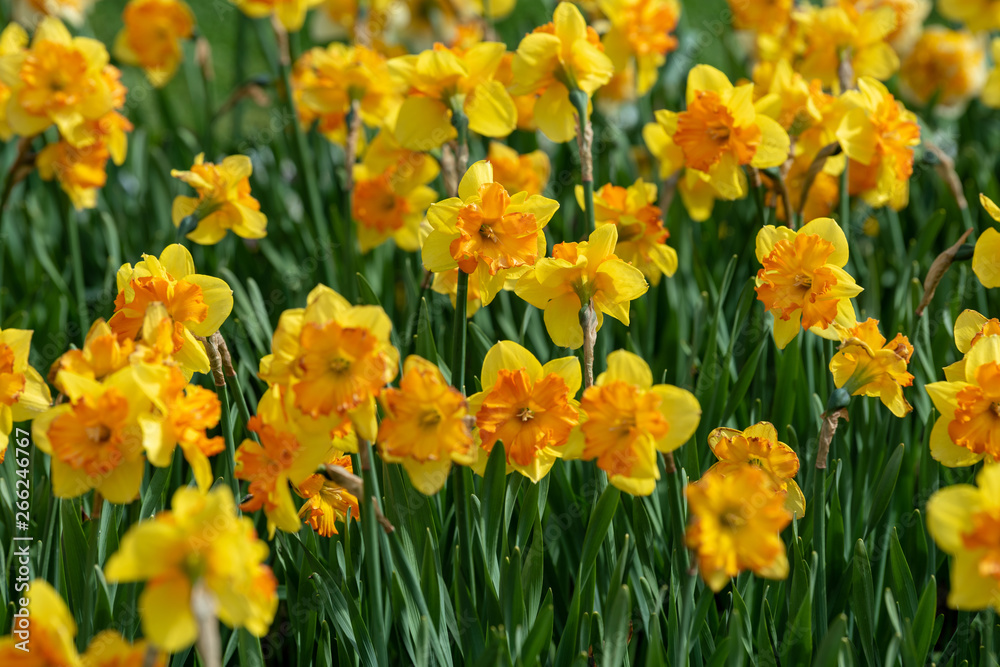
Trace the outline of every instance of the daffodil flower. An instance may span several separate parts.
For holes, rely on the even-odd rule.
[[[250,193],[249,177],[252,172],[252,164],[249,157],[242,155],[226,157],[220,164],[204,163],[204,154],[198,154],[190,171],[171,170],[171,175],[195,189],[198,197],[177,196],[172,205],[172,221],[177,228],[185,218],[192,215],[198,220],[194,230],[187,234],[187,238],[202,245],[214,245],[225,237],[229,229],[242,238],[257,239],[266,236],[267,217],[260,211],[260,204]]]
[[[285,29],[290,32],[296,32],[302,29],[308,10],[321,4],[324,0],[229,0],[250,18],[263,18],[274,15]]]
[[[345,489],[321,474],[313,474],[296,487],[296,492],[306,500],[299,510],[299,516],[311,526],[320,536],[327,537],[338,534],[336,522],[345,520],[348,512],[354,517],[359,517],[359,508],[358,499]],[[339,466],[349,473],[353,473],[353,465],[350,457],[336,451],[327,459],[326,464]]]
[[[483,390],[469,397],[469,411],[476,419],[476,437],[482,449],[474,469],[483,475],[489,454],[496,445],[504,448],[508,474],[515,470],[536,483],[546,475],[568,442],[572,428],[578,424],[578,405],[574,398],[583,381],[579,361],[574,357],[558,358],[543,365],[528,350],[511,341],[500,341],[486,353],[480,378]]]
[[[122,62],[141,67],[154,87],[162,87],[172,79],[183,57],[182,40],[191,38],[195,27],[195,18],[189,6],[181,0],[130,0],[122,14],[123,27],[116,37],[113,49],[116,58]]]
[[[870,318],[864,322],[848,328],[838,351],[830,361],[829,367],[834,379],[835,386],[846,389],[851,395],[877,396],[896,417],[903,417],[912,411],[912,407],[903,395],[902,388],[911,386],[914,378],[906,369],[913,352],[913,347],[906,336],[899,334],[888,343],[878,329],[878,321]]]
[[[988,319],[983,315],[971,309],[966,309],[956,318],[953,331],[954,340],[958,351],[964,356],[960,360],[944,368],[946,380],[950,382],[964,381],[966,364],[965,357],[973,346],[986,337],[1000,336],[1000,320],[993,318]]]
[[[952,556],[950,584],[947,601],[949,607],[962,610],[978,610],[990,607],[1000,611],[1000,511],[1000,464],[992,463],[987,465],[976,475],[977,486],[958,484],[937,490],[927,502],[927,521],[928,531],[941,550]]]
[[[553,248],[552,257],[541,259],[519,279],[515,287],[515,293],[530,304],[544,310],[544,320],[548,333],[555,344],[562,347],[578,348],[583,345],[583,331],[579,317],[579,311],[593,299],[598,329],[602,326],[605,314],[629,325],[629,303],[648,291],[648,285],[640,270],[618,258],[614,253],[618,238],[617,225],[599,225],[587,242],[558,244]]]
[[[756,241],[756,257],[763,266],[756,278],[758,298],[774,316],[773,334],[777,348],[782,349],[804,328],[824,338],[838,341],[843,330],[855,324],[857,318],[850,300],[863,290],[843,268],[848,260],[848,243],[843,231],[833,219],[819,218],[808,223],[796,231],[783,227],[766,226],[758,233]]]
[[[775,483],[771,475],[755,465],[744,464],[724,473],[714,468],[706,472],[698,482],[688,485],[685,490],[691,518],[686,534],[687,545],[696,552],[699,570],[703,579],[713,591],[718,592],[738,573],[745,570],[769,579],[785,579],[789,571],[787,553],[779,534],[791,521],[792,515],[786,508],[785,494]]]
[[[38,371],[29,365],[29,356],[32,331],[15,329],[0,330],[0,464],[4,459],[10,434],[13,429],[13,423],[31,420],[49,408],[52,401],[50,391]]]
[[[598,467],[606,472],[612,485],[632,495],[650,495],[660,477],[656,452],[670,453],[692,438],[700,420],[701,409],[697,399],[689,391],[670,385],[654,385],[652,373],[647,363],[636,355],[620,349],[607,356],[607,372],[599,375],[593,386],[586,389],[580,402],[581,420],[579,429],[575,430],[565,453],[566,458],[595,459]]]
[[[548,183],[551,167],[548,155],[543,150],[536,150],[523,155],[503,143],[492,141],[489,146],[488,159],[493,169],[495,183],[499,183],[510,193],[526,192],[529,196],[542,194]]]
[[[628,65],[630,59],[634,58],[637,65],[637,94],[644,95],[652,88],[657,79],[659,67],[663,65],[668,54],[677,48],[677,39],[672,34],[676,28],[681,10],[677,0],[601,0],[599,4],[611,23],[611,28],[602,39],[605,52],[612,61],[617,72],[623,71]]]
[[[471,465],[477,458],[470,426],[467,422],[468,406],[462,393],[449,385],[436,365],[416,355],[411,355],[406,360],[399,389],[386,388],[379,399],[387,415],[380,425],[377,442],[380,455],[386,461],[402,464],[415,488],[425,495],[432,495],[441,489],[453,464]]]

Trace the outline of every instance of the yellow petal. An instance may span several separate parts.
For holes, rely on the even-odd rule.
[[[850,158],[865,165],[869,165],[874,157],[878,138],[874,127],[868,117],[866,109],[860,108],[853,108],[845,114],[836,132],[836,136],[845,154]]]
[[[1000,232],[991,227],[983,231],[975,245],[972,262],[973,271],[985,287],[991,288],[1000,286]]]
[[[931,433],[929,442],[931,456],[943,465],[949,467],[965,467],[974,465],[984,458],[982,454],[976,454],[967,448],[956,445],[952,440],[948,432],[948,426],[953,418],[953,412],[947,416],[942,416],[937,419]]]
[[[541,376],[552,374],[558,375],[565,381],[568,388],[570,396],[575,396],[582,385],[582,373],[579,358],[572,356],[555,359],[550,361],[543,366],[541,370]]]
[[[502,83],[495,80],[484,82],[477,86],[473,90],[466,98],[465,109],[469,122],[470,129],[480,135],[494,138],[505,137],[511,133],[516,127],[517,121],[517,110],[511,97]]]
[[[971,383],[976,383],[976,375],[980,366],[989,363],[996,363],[1000,358],[1000,336],[989,336],[980,340],[969,352],[966,356],[966,374],[967,380]]]
[[[397,140],[403,147],[413,150],[426,152],[439,147],[457,135],[451,123],[451,113],[441,101],[429,97],[412,96],[405,99],[400,109],[395,127],[393,131]]]
[[[535,356],[524,347],[512,341],[501,341],[494,345],[485,356],[480,380],[484,389],[492,388],[498,381],[499,373],[501,369],[513,370],[524,369],[533,380],[540,378],[543,372],[542,366]]]
[[[970,309],[966,309],[956,318],[954,329],[954,338],[957,349],[963,354],[967,353],[971,347],[971,343],[973,338],[982,331],[983,325],[987,322],[987,318],[976,311]]]
[[[789,156],[790,144],[789,136],[782,126],[769,117],[758,115],[755,122],[762,131],[761,140],[751,162],[752,166],[759,168],[775,167],[784,163]]]
[[[191,610],[191,583],[186,577],[177,576],[148,582],[140,597],[139,606],[144,636],[158,647],[168,652],[175,653],[192,645],[198,637],[198,629],[196,621]]]
[[[776,346],[780,349],[784,349],[787,345],[799,332],[801,328],[801,312],[797,312],[787,320],[777,317],[774,318],[773,329],[773,334]]]
[[[982,194],[980,194],[980,203],[993,220],[1000,222],[1000,207],[989,198]],[[1000,38],[997,38],[996,42],[1000,44]]]
[[[187,276],[186,280],[201,287],[204,301],[208,308],[208,314],[205,320],[199,323],[189,325],[190,330],[196,335],[206,337],[217,331],[229,316],[233,307],[233,292],[226,282],[221,279],[209,276],[195,274]]]
[[[1000,586],[995,578],[980,574],[980,563],[984,553],[978,550],[957,552],[951,568],[950,588],[947,602],[950,607],[962,610],[977,610],[997,605],[1000,600]]]
[[[712,91],[722,95],[731,91],[733,86],[726,75],[716,68],[705,64],[699,64],[692,68],[688,74],[686,96],[686,101],[689,106],[694,99],[697,91]]]
[[[969,386],[964,383],[952,382],[935,382],[925,385],[925,389],[929,395],[936,409],[941,413],[945,415],[952,415],[957,407],[957,394],[963,387]]]
[[[553,20],[556,35],[563,44],[570,44],[578,40],[586,40],[586,21],[577,7],[569,2],[561,2],[554,11]]]
[[[405,458],[401,462],[409,477],[412,484],[418,491],[426,496],[431,496],[437,493],[444,485],[452,466],[452,461],[447,458],[422,462],[409,458]]]
[[[670,427],[666,435],[656,442],[656,448],[663,453],[673,451],[687,442],[692,438],[699,424],[702,411],[699,403],[691,392],[671,385],[656,385],[651,390],[661,398],[660,410],[669,423]]]
[[[607,370],[598,376],[596,384],[601,385],[615,381],[620,381],[637,386],[642,389],[650,389],[653,385],[653,377],[649,365],[639,356],[626,350],[616,350],[607,356]]]
[[[579,312],[582,306],[579,298],[575,292],[567,292],[549,301],[544,310],[544,322],[551,339],[557,346],[575,349],[583,346],[583,332],[579,320]]]
[[[836,221],[831,218],[817,218],[807,223],[799,230],[798,234],[814,234],[832,243],[835,249],[833,254],[829,257],[828,263],[838,267],[845,267],[849,257],[849,248],[845,233]]]
[[[539,128],[545,136],[555,143],[564,143],[576,137],[576,112],[569,99],[568,90],[560,83],[555,83],[547,88],[543,94],[537,99],[535,106],[535,119]]]
[[[494,182],[494,177],[492,164],[487,160],[480,160],[470,166],[462,178],[458,190],[458,197],[464,201],[467,201],[474,196],[478,194],[481,187]]]
[[[171,244],[164,249],[159,258],[159,263],[166,272],[176,280],[184,278],[195,272],[195,266],[191,255],[187,248],[180,244]]]

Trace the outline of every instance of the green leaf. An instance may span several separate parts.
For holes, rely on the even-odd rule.
[[[506,465],[505,448],[496,446],[491,450],[486,467],[483,487],[480,493],[482,502],[483,520],[482,528],[484,553],[484,559],[495,587],[499,585],[499,573],[497,545],[500,536],[503,513],[504,489],[506,478]]]
[[[890,534],[890,544],[889,557],[891,584],[896,597],[900,603],[903,618],[912,620],[916,617],[917,602],[916,588],[904,554],[900,545],[896,528],[893,527]]]
[[[611,591],[613,598],[609,606],[604,636],[605,641],[603,665],[611,667],[624,664],[624,660],[627,648],[627,642],[630,630],[631,610],[629,587],[624,585]]]
[[[894,490],[902,462],[904,451],[904,446],[901,442],[896,448],[883,470],[874,494],[869,510],[865,533],[869,535],[887,509]]]
[[[249,633],[246,629],[241,628],[237,631],[239,635],[238,646],[239,664],[243,667],[264,667],[264,661],[261,649],[260,639]]]
[[[875,649],[875,621],[876,613],[871,568],[864,541],[860,539],[855,544],[854,555],[852,567],[852,606],[861,640],[861,645],[868,663],[877,667],[881,665],[880,656]]]
[[[847,615],[839,614],[830,625],[817,650],[816,656],[812,667],[837,667],[842,649],[843,649],[847,625]]]

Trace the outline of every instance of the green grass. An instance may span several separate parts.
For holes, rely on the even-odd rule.
[[[995,665],[1000,636],[994,611],[957,612],[946,607],[949,563],[925,530],[925,504],[936,488],[973,480],[973,469],[944,469],[929,456],[928,437],[936,414],[922,386],[943,378],[942,367],[959,359],[950,332],[955,318],[965,307],[1000,315],[996,294],[983,289],[966,262],[955,263],[923,317],[913,315],[933,257],[956,241],[965,225],[953,198],[924,151],[918,151],[909,206],[897,215],[855,203],[849,220],[840,220],[852,247],[848,269],[865,289],[856,301],[860,317],[877,317],[887,338],[901,331],[914,343],[912,415],[898,420],[875,399],[855,398],[835,438],[825,481],[815,475],[816,441],[833,383],[827,367],[835,346],[814,336],[801,335],[783,351],[775,349],[763,307],[755,298],[753,240],[762,218],[752,199],[718,204],[709,222],[693,223],[677,199],[665,215],[681,268],[633,305],[631,327],[607,318],[598,339],[597,373],[612,349],[631,349],[648,361],[658,379],[693,390],[704,410],[696,437],[675,453],[678,473],[665,473],[651,497],[636,498],[605,486],[593,463],[560,461],[538,485],[503,470],[494,456],[483,478],[472,477],[470,563],[462,562],[453,492],[457,471],[442,492],[428,499],[414,490],[402,469],[374,457],[373,477],[394,533],[366,532],[354,516],[335,538],[318,538],[308,527],[270,542],[281,604],[270,633],[261,639],[222,628],[225,664],[556,664],[671,665]],[[125,71],[131,92],[126,113],[136,126],[125,165],[112,169],[96,210],[75,214],[55,188],[32,175],[16,189],[0,223],[0,327],[34,329],[31,363],[44,374],[58,355],[81,342],[91,319],[112,316],[116,268],[176,241],[169,203],[185,188],[169,176],[170,168],[187,168],[211,139],[208,159],[238,152],[254,157],[253,191],[269,218],[267,238],[253,245],[231,236],[214,248],[191,247],[199,272],[223,277],[234,289],[235,309],[223,328],[251,411],[265,387],[256,374],[282,310],[304,305],[306,295],[319,281],[383,307],[395,324],[394,340],[401,350],[449,364],[452,310],[446,297],[421,289],[420,258],[387,245],[346,262],[341,210],[343,153],[312,132],[299,147],[270,63],[269,29],[209,3],[195,4],[201,30],[212,42],[217,74],[209,101],[190,52],[176,79],[158,93],[135,70]],[[705,438],[715,426],[743,427],[770,420],[803,462],[798,481],[809,500],[807,515],[784,531],[792,571],[785,582],[742,575],[716,596],[699,580],[682,541],[685,485],[714,461]],[[46,456],[34,450],[31,463],[32,575],[51,581],[68,601],[79,626],[78,647],[107,627],[138,638],[137,584],[106,584],[100,570],[129,526],[167,506],[172,490],[191,482],[190,470],[179,453],[170,469],[148,469],[140,499],[127,506],[106,506],[99,520],[89,520],[91,499],[54,500]],[[643,121],[657,108],[680,108],[686,69],[697,61],[717,64],[734,78],[747,72],[728,30],[712,32],[725,4],[716,0],[684,8],[681,53],[672,56],[650,98],[637,103]],[[994,112],[974,102],[960,120],[946,121],[922,111],[924,137],[956,148],[956,167],[969,202],[1000,194],[996,178],[1000,131]],[[538,311],[506,292],[471,319],[466,378],[471,394],[488,347],[501,338],[519,341],[544,361],[567,353],[552,346]],[[596,113],[595,183],[630,184],[639,174],[631,149],[642,146],[641,123],[625,126]],[[13,612],[13,456],[0,469],[0,627],[9,628]],[[548,230],[550,248],[570,221],[581,230],[582,214],[575,203],[576,146],[543,144],[552,154],[554,177],[547,194],[563,205]],[[206,108],[218,108],[240,83],[259,76],[273,100],[266,110],[247,102],[209,125]],[[497,26],[510,47],[547,14],[533,3]],[[123,0],[102,0],[87,29],[107,43],[114,37]],[[70,261],[70,215],[78,223],[82,265]],[[539,145],[534,135],[516,133],[508,142],[523,152]],[[317,212],[329,222],[330,246],[316,238]],[[823,540],[816,530],[816,497],[825,499]],[[305,170],[316,180],[320,210],[310,203]],[[0,149],[3,174],[15,156],[14,142]],[[172,658],[173,665],[199,664],[192,649]],[[471,160],[485,157],[486,142],[472,138]],[[376,547],[378,584],[363,564]],[[246,437],[244,420],[234,411],[236,443]],[[976,205],[970,211],[978,230],[990,223]],[[862,232],[869,216],[879,221],[876,237]]]

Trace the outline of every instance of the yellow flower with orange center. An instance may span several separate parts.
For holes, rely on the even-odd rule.
[[[940,415],[932,430],[930,438],[931,455],[949,468],[973,465],[984,458],[1000,460],[1000,360],[1000,336],[986,336],[978,340],[967,352],[964,359],[964,378],[931,383],[924,386]]]
[[[870,318],[864,322],[849,327],[843,335],[841,346],[830,362],[829,367],[837,387],[845,389],[852,395],[878,396],[884,405],[898,417],[903,417],[912,411],[912,407],[903,395],[902,388],[911,386],[914,378],[906,369],[913,352],[913,347],[906,336],[899,334],[888,343],[878,329],[878,321]]]
[[[393,147],[388,133],[380,133],[368,150],[362,163],[354,166],[354,189],[352,195],[352,216],[358,224],[358,239],[362,252],[367,252],[390,238],[403,250],[413,252],[420,249],[420,225],[429,206],[439,198],[437,192],[428,185],[438,176],[440,170],[437,162],[431,156]]]
[[[122,16],[124,27],[117,35],[113,49],[115,57],[122,62],[142,68],[153,85],[160,88],[172,79],[183,57],[182,40],[191,38],[195,27],[195,18],[189,6],[182,0],[130,0],[123,11]]]
[[[522,155],[508,146],[494,140],[489,145],[488,160],[493,169],[494,180],[511,193],[525,192],[529,195],[540,195],[546,188],[549,178],[551,167],[548,155],[543,150],[536,150]]]
[[[4,459],[10,434],[13,430],[14,422],[28,421],[46,410],[52,403],[50,391],[42,377],[29,363],[29,356],[32,330],[4,329],[0,331],[0,464]]]
[[[851,299],[863,290],[843,268],[848,260],[848,246],[846,237],[837,223],[828,217],[810,221],[797,231],[782,227],[766,226],[758,233],[756,241],[756,257],[763,266],[756,276],[757,297],[774,316],[773,336],[779,349],[783,349],[802,328],[831,340],[839,340],[839,331],[854,324],[856,317]]]
[[[658,70],[666,60],[666,55],[677,48],[678,41],[672,34],[676,28],[680,13],[680,6],[676,0],[600,0],[601,9],[611,22],[611,28],[602,39],[605,52],[614,64],[616,70],[621,71],[627,67],[630,59],[634,58],[637,65],[637,91],[640,96],[646,94],[656,82]]]
[[[617,225],[599,225],[586,242],[557,244],[552,250],[552,257],[541,259],[519,279],[515,287],[515,293],[530,304],[544,311],[544,321],[550,337],[557,346],[575,348],[583,346],[584,335],[579,316],[581,309],[593,301],[598,331],[602,325],[605,314],[629,325],[629,303],[647,292],[648,285],[640,270],[617,257],[614,252],[618,239]]]
[[[470,426],[467,419],[469,409],[464,395],[449,385],[436,365],[416,355],[411,355],[406,359],[399,388],[386,388],[379,397],[386,415],[380,426],[377,441],[380,454],[385,461],[402,464],[415,488],[425,495],[432,495],[442,489],[453,463],[470,466],[477,458]]]
[[[398,141],[405,147],[416,150],[427,151],[438,147],[456,136],[452,118],[457,112],[466,116],[470,130],[486,137],[505,137],[516,128],[517,111],[508,89],[494,77],[506,50],[501,42],[481,42],[467,49],[449,48],[439,44],[420,53],[393,58],[387,63],[394,77],[407,92],[396,119],[393,131]]]
[[[318,122],[318,128],[330,141],[343,145],[346,140],[346,117],[354,100],[358,102],[358,112],[364,124],[370,127],[381,127],[390,123],[402,102],[398,84],[393,80],[385,57],[377,51],[363,46],[333,43],[325,48],[316,47],[303,54],[294,64],[291,81],[300,122],[307,128],[314,122]]]
[[[597,226],[610,224],[616,226],[618,235],[615,253],[620,259],[638,268],[654,287],[658,284],[662,275],[672,276],[676,271],[678,262],[676,251],[665,243],[670,234],[663,224],[661,209],[654,204],[658,192],[655,184],[645,182],[640,178],[632,186],[624,187],[606,184],[594,193],[595,217]],[[576,195],[579,205],[583,208],[583,186],[577,186]]]
[[[324,285],[319,285],[308,295],[306,308],[289,309],[282,313],[272,343],[272,353],[260,361],[260,377],[270,384],[283,384],[294,392],[294,406],[313,419],[335,415],[349,416],[359,436],[374,441],[377,432],[375,400],[382,388],[396,376],[398,368],[398,352],[389,341],[392,324],[385,312],[379,306],[353,306],[339,294]]]
[[[909,179],[913,170],[914,147],[920,143],[920,130],[915,116],[891,95],[883,84],[871,78],[860,78],[857,89],[844,93],[841,99],[851,107],[844,116],[836,134],[845,154],[850,158],[849,175],[851,194],[860,194],[869,205],[876,207],[888,204],[898,211],[908,202]]]
[[[741,167],[746,164],[759,169],[781,165],[788,157],[790,141],[786,131],[773,119],[757,111],[753,101],[753,83],[733,86],[723,72],[707,65],[697,65],[689,73],[687,83],[687,110],[680,112],[661,110],[656,112],[656,122],[662,130],[643,130],[647,143],[653,143],[661,161],[661,173],[673,174],[682,166],[705,173],[721,198],[738,199],[747,193],[747,179]]]
[[[841,0],[828,6],[820,7],[807,5],[795,14],[795,20],[801,26],[805,41],[805,52],[797,69],[807,79],[818,79],[827,87],[840,92],[841,54],[846,52],[852,76],[850,84],[863,77],[886,81],[900,67],[899,57],[887,40],[897,28],[897,15],[893,8],[886,6],[859,8],[850,0]]]
[[[769,475],[777,488],[786,493],[785,508],[795,517],[804,518],[806,504],[803,492],[794,479],[800,468],[798,456],[788,445],[779,441],[775,427],[770,422],[760,422],[742,431],[724,427],[715,428],[708,436],[709,445],[718,462],[710,469],[724,475],[731,474],[747,464],[757,467]]]
[[[157,374],[156,380],[146,385],[154,406],[153,413],[138,417],[144,433],[153,435],[153,439],[146,443],[148,459],[153,466],[167,467],[172,464],[175,447],[180,446],[200,489],[206,491],[211,487],[213,479],[208,457],[221,453],[226,447],[222,436],[208,437],[206,432],[218,426],[221,415],[221,404],[215,392],[200,386],[188,384],[188,380],[178,368],[174,367]]]
[[[986,66],[984,41],[966,30],[950,30],[942,26],[929,26],[921,34],[909,56],[903,61],[900,71],[900,81],[903,95],[921,105],[927,105],[933,98],[937,104],[953,113],[962,111],[969,99],[978,95],[986,80]]]
[[[320,536],[327,537],[338,534],[335,522],[345,520],[348,512],[355,518],[359,516],[359,507],[357,498],[345,489],[320,474],[314,474],[304,480],[297,488],[297,493],[306,500],[299,511],[299,516],[309,524]],[[349,472],[353,472],[351,457],[335,453],[325,463],[339,466]]]
[[[24,29],[19,24],[11,22],[0,33],[0,62],[2,62],[5,56],[18,53],[24,50],[28,44],[28,36]],[[9,141],[14,134],[7,121],[7,114],[8,104],[12,94],[10,86],[3,81],[4,77],[0,76],[0,140]]]
[[[727,0],[729,8],[732,13],[733,26],[738,30],[745,30],[757,33],[774,34],[782,32],[787,26],[790,20],[793,6],[793,0],[767,0],[755,2],[748,2],[744,0]]]
[[[949,607],[964,610],[976,610],[990,607],[1000,611],[1000,464],[992,463],[985,466],[976,476],[978,487],[966,484],[956,484],[939,490],[932,495],[927,504],[927,524],[930,534],[941,550],[952,556],[950,585],[947,602]]]
[[[75,498],[94,488],[111,502],[125,504],[138,497],[145,467],[144,450],[155,446],[157,434],[144,429],[140,416],[149,414],[152,406],[134,369],[127,367],[114,373],[101,382],[63,372],[58,376],[70,401],[53,407],[34,419],[32,433],[38,448],[51,456],[53,494],[60,498]]]
[[[964,381],[966,368],[965,357],[973,346],[986,337],[1000,336],[1000,320],[993,318],[988,319],[983,315],[973,310],[968,309],[959,314],[955,321],[953,333],[955,343],[958,350],[964,357],[960,360],[944,368],[945,377],[949,382]]]
[[[349,416],[333,411],[328,415],[318,415],[314,417],[302,411],[297,405],[298,401],[294,390],[286,385],[273,384],[265,391],[258,404],[257,414],[267,423],[273,425],[278,429],[292,434],[302,446],[310,448],[325,448],[332,445],[336,450],[357,453],[357,436]]]
[[[680,447],[692,437],[700,421],[701,409],[697,400],[689,391],[670,385],[654,385],[652,373],[647,363],[636,355],[619,349],[607,356],[607,372],[600,374],[592,387],[586,389],[580,402],[581,416],[580,428],[573,433],[565,458],[595,459],[598,467],[606,472],[611,484],[622,490],[635,495],[650,495],[660,477],[657,452],[669,453]]]
[[[87,37],[73,37],[57,18],[45,17],[38,26],[29,49],[16,51],[0,57],[0,80],[10,91],[6,112],[7,123],[14,134],[30,137],[40,133],[55,123],[63,139],[78,148],[94,143],[95,139],[86,127],[86,122],[96,120],[113,110],[115,103],[111,89],[102,73],[110,58],[102,42]]]
[[[120,340],[102,317],[93,323],[85,338],[83,349],[71,349],[64,353],[51,365],[47,380],[53,384],[60,393],[66,393],[65,388],[59,378],[60,373],[65,372],[99,381],[129,364],[129,357],[135,350],[135,341],[131,339]]]
[[[545,237],[542,231],[560,205],[556,201],[524,192],[511,195],[501,184],[495,182],[492,165],[487,160],[472,164],[459,184],[458,196],[435,203],[428,210],[427,219],[432,229],[423,242],[422,256],[425,269],[436,273],[453,270],[457,265],[465,273],[478,275],[483,304],[488,305],[510,277],[518,275],[545,255]]]
[[[249,177],[252,172],[252,163],[249,157],[241,155],[226,157],[219,165],[204,162],[204,154],[198,154],[190,171],[171,170],[171,176],[179,179],[195,189],[198,197],[177,196],[174,200],[172,208],[172,221],[177,228],[185,218],[192,215],[197,218],[197,227],[187,234],[187,238],[202,245],[212,245],[222,240],[229,229],[242,238],[257,239],[266,236],[267,217],[260,211],[260,203],[251,195]]]
[[[134,267],[126,262],[117,273],[118,294],[115,300],[115,313],[107,323],[120,339],[137,339],[141,334],[147,309],[156,302],[162,303],[175,325],[175,359],[186,371],[207,373],[211,368],[203,344],[194,336],[207,337],[215,333],[233,310],[232,289],[221,279],[196,273],[190,252],[181,244],[173,244],[164,249],[159,258],[146,254]]]
[[[976,241],[972,262],[972,268],[977,277],[986,288],[1000,287],[1000,234],[994,226],[990,225],[985,228]],[[989,198],[980,193],[980,203],[994,222],[1000,223],[1000,208]]]
[[[543,365],[525,348],[510,341],[501,341],[493,346],[485,355],[481,376],[483,390],[469,397],[469,412],[475,416],[477,429],[476,435],[482,449],[476,465],[476,472],[484,474],[489,454],[495,446],[503,446],[508,473],[516,471],[536,483],[547,474],[569,440],[572,429],[578,424],[578,405],[574,398],[583,381],[579,361],[573,357],[555,359]]]
[[[173,493],[172,510],[159,512],[152,518],[133,525],[122,539],[119,550],[111,556],[104,569],[108,582],[146,582],[138,601],[144,634],[150,642],[166,651],[177,652],[191,646],[199,635],[198,623],[192,610],[192,590],[199,585],[213,598],[219,619],[231,628],[244,628],[257,637],[265,635],[277,609],[277,582],[271,569],[264,564],[269,554],[268,545],[258,538],[251,518],[237,516],[235,503],[229,487],[221,485],[207,494],[191,488],[182,488]]]
[[[684,154],[668,132],[665,126],[659,122],[653,122],[645,125],[642,132],[644,141],[649,152],[658,162],[660,179],[667,180],[676,174],[677,190],[688,213],[692,220],[702,222],[709,218],[713,209],[715,200],[722,197],[712,184],[710,176],[703,172],[684,167]],[[657,111],[658,117],[669,121],[669,112]]]
[[[322,4],[323,0],[229,0],[250,18],[265,18],[273,15],[288,32],[296,32],[302,29],[308,10]]]
[[[940,12],[945,18],[965,24],[970,30],[978,32],[994,30],[1000,28],[1000,0],[938,0],[937,7]]]
[[[724,473],[714,468],[706,472],[699,481],[685,487],[691,519],[686,535],[687,546],[696,552],[701,576],[713,591],[718,592],[740,571],[749,570],[758,576],[779,580],[787,578],[789,569],[787,555],[780,533],[791,521],[792,515],[786,508],[786,493],[776,485],[771,475],[757,466],[744,464]]]
[[[263,509],[267,517],[269,536],[273,538],[276,528],[286,532],[297,532],[302,526],[291,492],[290,485],[296,487],[314,474],[318,466],[325,462],[329,455],[331,447],[330,442],[325,446],[305,446],[291,433],[275,425],[267,423],[259,416],[250,417],[248,428],[258,434],[260,442],[247,438],[238,448],[235,458],[235,475],[237,479],[249,481],[249,498],[241,504],[241,510],[251,512]]]
[[[539,129],[551,140],[558,143],[569,141],[576,136],[577,114],[570,97],[570,91],[581,91],[589,98],[612,78],[615,68],[610,58],[606,55],[596,32],[588,25],[577,7],[570,2],[560,2],[554,11],[553,22],[539,27],[522,39],[511,65],[512,79],[511,94],[518,95],[541,94],[535,103],[534,117]]]

